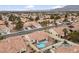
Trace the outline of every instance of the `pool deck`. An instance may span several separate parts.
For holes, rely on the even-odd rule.
[[[43,47],[45,48],[51,45],[55,44],[54,39],[50,37],[49,36],[48,41],[45,45],[47,46]],[[38,48],[37,45],[37,43],[34,43],[34,47],[35,45],[38,49],[42,49],[42,48]]]

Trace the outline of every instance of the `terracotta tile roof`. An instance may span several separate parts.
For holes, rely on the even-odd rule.
[[[0,20],[0,30],[6,29],[7,28],[4,21],[2,20]]]
[[[0,29],[5,29],[6,27],[6,25],[0,25]]]
[[[21,18],[21,21],[25,23],[28,19],[24,18]]]
[[[60,47],[55,50],[55,52],[62,53],[78,53],[79,51],[79,46],[72,46],[68,47]]]
[[[75,22],[77,23],[73,23],[71,24],[75,27],[71,29],[75,30],[79,30],[79,22]]]
[[[46,38],[48,38],[48,34],[46,32],[40,31],[35,32],[27,35],[31,38],[29,39],[32,39],[40,41]]]
[[[64,28],[68,28],[69,27],[60,26],[62,27],[57,27],[53,28],[59,35],[63,36],[64,34],[63,30]]]
[[[24,22],[24,27],[27,27],[32,25],[31,22],[26,22],[25,24]]]
[[[25,44],[22,37],[20,36],[15,37],[17,36],[13,37],[10,37],[1,41],[0,42],[0,52],[5,53],[9,53],[13,52],[13,53],[23,50],[21,49],[26,49],[27,46]]]
[[[69,30],[70,29],[75,30],[79,30],[79,22],[75,22],[77,23],[72,23],[72,26],[74,26],[74,28],[69,28],[68,26],[64,26],[52,28],[60,35],[63,36],[64,34],[63,29],[66,28]]]
[[[0,25],[4,25],[5,24],[3,20],[0,20]]]
[[[42,26],[40,24],[34,21],[32,22],[26,22],[24,25],[24,27],[35,26],[35,27]]]

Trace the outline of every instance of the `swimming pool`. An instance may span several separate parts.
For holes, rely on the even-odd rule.
[[[46,46],[47,41],[43,41],[38,43],[37,42],[37,47],[40,48],[45,48]]]

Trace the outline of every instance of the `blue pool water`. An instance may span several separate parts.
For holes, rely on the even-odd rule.
[[[37,47],[40,48],[45,48],[46,46],[46,42],[48,41],[44,41],[37,43]]]

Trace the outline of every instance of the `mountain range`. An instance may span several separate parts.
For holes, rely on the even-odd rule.
[[[49,11],[79,11],[79,5],[68,5],[61,8],[57,8]]]

